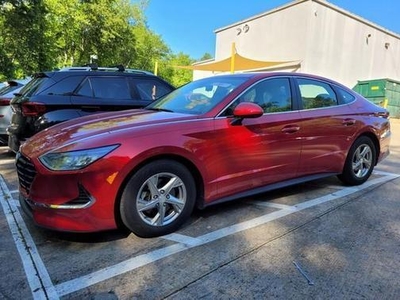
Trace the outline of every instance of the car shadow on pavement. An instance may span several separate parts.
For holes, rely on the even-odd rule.
[[[54,231],[46,229],[41,229],[41,235],[46,236],[46,240],[59,240],[77,243],[101,243],[114,241],[124,239],[128,237],[132,233],[125,229],[121,229],[98,232],[92,233],[78,233],[64,232]]]

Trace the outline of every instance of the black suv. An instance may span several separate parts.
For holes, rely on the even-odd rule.
[[[91,67],[75,67],[62,69],[58,71],[47,72],[35,74],[33,78],[13,99],[10,103],[12,110],[11,124],[7,129],[9,137],[8,144],[11,150],[17,152],[21,143],[38,132],[55,124],[78,117],[100,112],[120,110],[144,107],[156,99],[172,91],[174,87],[165,81],[151,73],[144,71],[125,69],[120,66],[116,68],[100,68],[93,66]]]

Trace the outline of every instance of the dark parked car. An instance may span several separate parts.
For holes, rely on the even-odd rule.
[[[137,235],[145,237],[167,234],[177,229],[189,216],[195,206],[202,208],[212,204],[235,199],[319,178],[336,175],[347,185],[363,184],[370,176],[376,164],[389,154],[390,126],[387,110],[375,105],[339,83],[319,77],[296,73],[254,73],[216,76],[192,82],[172,92],[142,109],[100,114],[69,121],[50,128],[23,144],[17,156],[21,206],[41,226],[58,230],[87,232],[105,230],[125,226]]]
[[[11,102],[12,114],[11,123],[7,130],[9,137],[8,145],[13,151],[17,152],[21,143],[38,132],[57,123],[94,113],[144,107],[156,99],[168,93],[174,89],[170,84],[149,72],[119,68],[109,68],[73,67],[51,72],[38,73],[34,77]]]
[[[25,79],[15,80],[9,80],[5,82],[3,87],[0,88],[0,145],[7,144],[8,139],[8,135],[6,130],[10,123],[11,118],[11,114],[10,101],[14,97],[14,93],[18,93],[23,87],[26,83],[30,81],[30,77]]]

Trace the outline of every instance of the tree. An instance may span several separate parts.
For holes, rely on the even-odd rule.
[[[190,57],[182,53],[174,55],[161,37],[148,28],[144,12],[149,1],[145,0],[132,2],[128,0],[18,0],[10,1],[0,0],[0,78],[18,78],[35,72],[49,70],[66,66],[74,66],[88,64],[93,55],[97,56],[96,62],[102,66],[121,64],[131,68],[153,71],[155,62],[159,62],[160,68],[160,76],[177,86],[191,80],[191,72],[173,69],[171,65],[193,63]]]
[[[203,54],[204,55],[200,58],[199,62],[200,61],[208,60],[213,58],[211,54],[210,53],[207,53]]]
[[[159,75],[168,81],[176,87],[178,87],[191,81],[193,76],[192,74],[192,70],[182,69],[177,68],[177,66],[185,66],[190,65],[195,61],[187,55],[181,52],[177,54],[171,54],[168,58],[161,63],[160,69],[160,73]]]
[[[43,0],[26,0],[24,1],[2,1],[1,8],[3,15],[2,24],[2,44],[5,54],[1,55],[7,58],[2,60],[6,63],[11,62],[13,66],[13,76],[18,77],[30,74],[37,71],[49,69],[53,65],[51,49],[49,46],[49,41],[44,33],[48,31],[46,17],[47,11]]]

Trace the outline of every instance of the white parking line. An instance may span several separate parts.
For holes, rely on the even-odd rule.
[[[52,282],[45,266],[38,252],[35,244],[14,202],[5,182],[0,174],[0,186],[1,190],[0,197],[0,202],[7,220],[11,233],[22,261],[23,267],[34,299],[57,299],[59,298]]]
[[[252,203],[259,206],[275,208],[283,210],[291,210],[296,209],[293,206],[276,203],[263,201],[254,201],[250,202]]]
[[[78,278],[56,285],[56,289],[59,295],[62,296],[72,293],[111,278],[133,270],[161,259],[177,253],[191,248],[209,243],[236,233],[262,225],[293,213],[299,211],[330,201],[335,200],[347,195],[360,191],[373,185],[394,179],[400,176],[395,174],[389,174],[387,176],[371,180],[356,188],[352,187],[346,188],[340,191],[328,195],[304,202],[298,205],[293,206],[293,209],[286,209],[277,211],[237,224],[214,231],[195,238],[197,242],[192,244],[194,237],[187,237],[187,241],[182,235],[178,236],[181,243],[152,251],[148,253],[108,267]]]
[[[238,233],[270,222],[299,211],[316,206],[323,203],[329,202],[365,189],[373,185],[385,182],[400,177],[400,175],[381,172],[382,177],[376,178],[368,181],[361,186],[355,187],[345,187],[330,194],[292,206],[274,203],[265,202],[263,205],[279,209],[279,210],[247,221],[230,226],[196,237],[191,237],[175,233],[162,237],[166,239],[177,243],[160,249],[158,249],[77,278],[58,284],[54,286],[37,250],[32,238],[17,208],[17,204],[12,198],[7,186],[0,175],[0,185],[2,192],[0,195],[0,201],[2,206],[13,237],[22,260],[26,274],[34,299],[56,299],[111,278],[125,273],[180,252],[221,239],[230,235]]]
[[[196,246],[202,243],[202,242],[200,239],[187,236],[175,233],[174,233],[161,237],[164,239],[177,242],[189,246]]]

